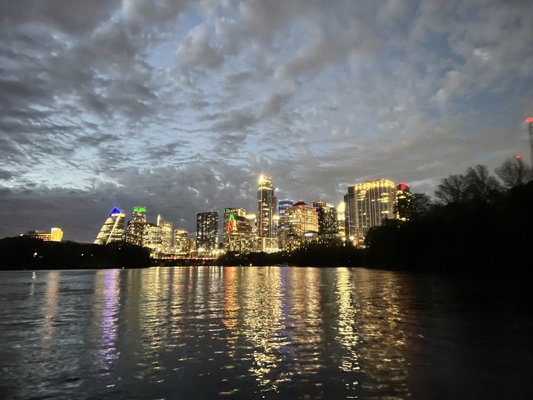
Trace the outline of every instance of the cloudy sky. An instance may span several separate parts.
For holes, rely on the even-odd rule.
[[[67,240],[92,241],[110,210],[115,206],[130,212],[133,205],[146,205],[150,221],[155,221],[157,213],[194,233],[195,212],[237,205],[255,211],[255,185],[261,171],[271,175],[279,197],[339,202],[348,185],[370,178],[385,177],[409,183],[413,191],[431,194],[441,178],[482,162],[492,170],[518,152],[529,162],[529,141],[523,119],[533,112],[533,2],[526,0],[423,0],[356,1],[352,0],[153,0],[45,0],[0,0],[0,237],[16,235],[27,230],[62,226]]]

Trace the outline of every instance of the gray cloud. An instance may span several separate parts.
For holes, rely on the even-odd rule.
[[[525,89],[533,83],[533,28],[529,16],[533,11],[532,2],[486,0],[354,2],[350,0],[246,0],[239,2],[191,1],[55,1],[1,1],[0,48],[0,183],[0,205],[5,210],[0,235],[17,234],[25,230],[58,225],[65,227],[67,238],[90,241],[113,205],[129,209],[135,204],[145,204],[154,219],[157,212],[194,231],[194,212],[237,205],[254,210],[254,182],[260,172],[270,173],[281,195],[312,201],[321,198],[337,203],[348,185],[364,179],[384,176],[413,184],[415,190],[432,191],[441,176],[463,172],[470,164],[485,163],[492,169],[515,153],[529,153],[523,117],[533,112],[533,96]]]

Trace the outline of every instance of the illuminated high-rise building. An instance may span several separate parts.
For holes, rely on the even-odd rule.
[[[350,222],[346,224],[347,230],[347,234],[354,243],[360,245],[364,244],[364,239],[370,228],[380,226],[385,219],[396,219],[396,186],[393,181],[386,179],[377,179],[363,182],[348,188],[348,193],[345,197],[346,203],[346,217]]]
[[[224,213],[224,250],[228,252],[239,252],[237,253],[249,252],[253,250],[254,241],[252,221],[248,218],[246,218],[247,214],[245,209],[241,208],[225,208]]]
[[[285,210],[290,207],[294,204],[293,200],[289,199],[280,199],[278,205],[278,212],[280,217],[280,221],[285,215]]]
[[[171,221],[164,220],[159,214],[157,217],[157,226],[159,226],[161,231],[161,250],[163,254],[170,254],[172,250],[173,225]]]
[[[412,210],[412,203],[411,203],[413,196],[408,185],[404,183],[401,183],[397,185],[396,199],[397,197],[397,215],[399,220],[403,221],[407,221],[411,219],[413,213]]]
[[[150,248],[150,253],[152,257],[159,257],[163,254],[162,247],[162,231],[161,227],[155,224],[149,223],[145,223],[143,231],[143,247]]]
[[[135,245],[143,246],[143,238],[144,232],[147,222],[146,211],[146,207],[140,206],[134,206],[132,214],[132,219],[128,221],[127,226],[126,241]]]
[[[337,206],[337,225],[339,237],[343,240],[345,240],[346,236],[345,227],[345,220],[346,216],[345,213],[346,205],[344,201],[341,201]]]
[[[290,207],[286,209],[285,216],[287,228],[282,236],[282,248],[285,250],[290,251],[301,246],[307,238],[312,237],[317,238],[319,228],[318,221],[318,215],[316,209],[313,207],[300,200]]]
[[[337,215],[337,211],[335,207],[331,204],[324,201],[315,201],[312,206],[316,209],[318,218],[318,230],[319,236],[323,239],[332,239],[338,237]]]
[[[174,253],[178,255],[183,256],[187,255],[191,251],[190,241],[188,237],[188,231],[184,229],[178,229],[180,228],[174,230]]]
[[[217,249],[218,229],[218,211],[210,211],[197,213],[197,222],[196,245],[198,252],[211,252]]]
[[[111,212],[108,217],[105,221],[96,238],[93,244],[104,245],[114,242],[124,240],[125,218],[125,214],[121,212],[118,208],[114,208]]]
[[[279,237],[283,236],[287,228],[286,220],[285,217],[285,213],[286,209],[290,207],[294,204],[293,200],[289,199],[280,199],[278,205],[278,214],[279,216],[277,233],[278,237]]]
[[[274,188],[270,177],[262,174],[258,180],[257,198],[258,204],[257,222],[258,250],[268,252],[277,251],[277,238],[275,237],[274,224],[274,216],[277,204],[277,200],[275,196]]]
[[[355,223],[355,186],[348,187],[348,193],[344,197],[345,212],[344,225],[345,236],[347,240],[355,241],[355,237],[356,230]]]

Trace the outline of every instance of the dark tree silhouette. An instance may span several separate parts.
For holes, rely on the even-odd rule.
[[[466,197],[467,183],[465,177],[462,175],[451,175],[448,177],[442,179],[435,192],[435,196],[440,202],[445,204],[456,203],[460,203],[465,201]]]
[[[466,198],[469,200],[488,201],[493,200],[502,192],[502,188],[497,179],[490,174],[486,166],[480,165],[475,165],[477,166],[468,168],[465,178],[466,184]]]
[[[486,167],[482,165],[477,165],[468,169],[465,175],[452,175],[446,178],[442,179],[435,193],[436,198],[443,204],[462,203],[469,201],[492,201],[498,197],[502,192],[502,188],[496,178],[491,175]]]
[[[531,171],[525,164],[521,158],[515,158],[517,157],[506,160],[499,168],[498,166],[495,171],[497,175],[501,180],[506,188],[511,188],[517,186],[526,184],[532,177]]]
[[[414,193],[410,203],[410,220],[415,220],[427,214],[430,209],[432,205],[431,200],[429,196],[423,193]]]

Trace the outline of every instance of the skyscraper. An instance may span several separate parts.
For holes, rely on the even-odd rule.
[[[112,242],[118,241],[122,241],[124,238],[125,218],[125,214],[121,212],[118,208],[114,208],[111,212],[108,217],[105,221],[96,238],[93,244],[103,245],[108,244]]]
[[[164,254],[170,254],[172,249],[173,225],[171,221],[164,220],[158,213],[157,220],[157,226],[159,226],[161,230],[161,252]]]
[[[364,240],[368,230],[372,227],[380,226],[385,219],[396,219],[396,187],[393,181],[386,179],[377,179],[363,182],[348,188],[348,193],[345,197],[346,205],[346,218],[350,221],[346,225],[349,230],[346,233],[348,237],[353,238],[354,242],[359,245],[364,244]]]
[[[146,223],[143,228],[143,247],[150,248],[150,253],[152,257],[160,257],[162,254],[162,241],[161,226],[154,224],[150,223]]]
[[[413,196],[408,185],[404,183],[397,184],[397,195],[396,193],[397,201],[397,212],[398,218],[402,221],[407,221],[411,219],[412,215],[412,203],[411,203]]]
[[[290,207],[286,209],[285,214],[286,225],[287,227],[281,239],[283,249],[289,251],[293,250],[301,246],[307,237],[312,237],[316,239],[319,230],[318,221],[318,214],[314,207],[308,205],[304,202],[300,200]]]
[[[147,223],[146,211],[146,207],[140,206],[134,206],[132,214],[132,219],[128,221],[127,225],[126,240],[128,242],[139,246],[143,246],[143,238],[145,227]]]
[[[196,246],[198,251],[211,252],[217,248],[218,228],[218,211],[210,211],[197,213],[197,223]]]
[[[188,231],[184,229],[179,229],[179,228],[174,231],[174,251],[176,255],[184,256],[188,254],[190,250],[190,242],[188,236]]]
[[[337,218],[337,211],[335,207],[331,204],[324,201],[315,201],[312,206],[316,209],[318,217],[318,232],[322,240],[323,239],[332,239],[338,237]]]
[[[285,215],[286,209],[290,207],[294,204],[293,200],[289,199],[280,199],[278,205],[278,212],[279,216],[277,234],[278,238],[280,238],[285,235],[287,227],[287,225]]]
[[[273,184],[270,177],[262,174],[258,180],[257,199],[258,203],[257,226],[257,233],[259,241],[258,248],[261,251],[271,252],[277,250],[277,239],[275,236],[273,219],[277,204],[277,200],[275,196]]]
[[[247,214],[245,209],[239,208],[225,208],[224,215],[224,251],[240,252],[239,253],[252,251],[254,242],[252,221],[248,218],[246,218]]]

